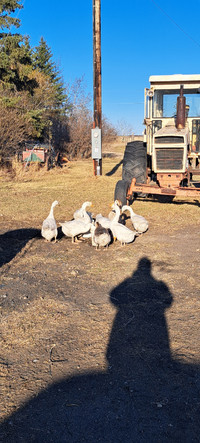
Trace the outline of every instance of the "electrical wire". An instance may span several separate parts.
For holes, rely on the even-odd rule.
[[[166,15],[171,22],[182,32],[192,41],[197,45],[200,47],[200,44],[184,30],[181,26],[177,24],[175,20],[163,9],[153,0],[151,0],[154,5],[165,15]]]

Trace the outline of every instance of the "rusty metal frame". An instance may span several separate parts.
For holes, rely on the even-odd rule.
[[[154,194],[161,195],[181,196],[190,197],[200,197],[200,188],[186,187],[188,188],[179,187],[175,188],[163,187],[159,187],[158,185],[140,184],[136,184],[136,180],[137,179],[133,178],[129,188],[128,187],[127,196],[127,200],[131,200],[134,193]]]

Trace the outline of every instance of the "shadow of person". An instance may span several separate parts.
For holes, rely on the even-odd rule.
[[[27,403],[3,423],[0,428],[0,438],[10,443],[27,442],[132,442],[199,442],[199,397],[200,381],[198,364],[185,364],[177,359],[173,359],[170,352],[168,330],[164,312],[173,302],[172,296],[165,282],[155,280],[151,272],[151,263],[145,256],[139,263],[136,272],[112,290],[110,294],[110,299],[117,309],[106,353],[109,368],[104,372],[90,372],[68,378],[49,387]]]
[[[167,363],[171,360],[170,353],[168,331],[165,316],[165,311],[171,304],[173,300],[167,286],[162,282],[156,281],[151,274],[151,262],[146,258],[142,258],[139,263],[136,272],[113,290],[110,295],[111,300],[118,310],[114,322],[107,351],[107,358],[110,364],[113,368],[117,368],[117,372],[127,376],[132,375],[132,371],[141,366],[144,372],[144,368],[155,367],[159,368]]]
[[[0,235],[0,267],[7,263],[9,263],[24,247],[30,240],[36,237],[40,237],[40,230],[31,228],[24,228],[22,229],[18,229],[10,231],[8,231],[5,233]]]

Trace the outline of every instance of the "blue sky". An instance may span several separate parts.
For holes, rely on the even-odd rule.
[[[200,29],[199,25],[200,9],[200,0],[154,0],[101,0],[102,52],[102,113],[116,126],[120,126],[120,122],[132,129],[135,134],[141,134],[143,129],[144,88],[149,86],[149,75],[170,74],[193,74],[200,73]],[[66,83],[70,83],[84,75],[87,91],[93,96],[93,55],[92,0],[24,0],[24,9],[17,14],[21,21],[20,33],[30,36],[31,47],[38,45],[41,36],[45,39],[53,54],[54,60],[58,66]]]

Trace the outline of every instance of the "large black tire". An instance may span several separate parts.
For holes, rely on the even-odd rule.
[[[128,143],[125,150],[124,154],[122,172],[122,179],[130,184],[133,178],[136,178],[136,183],[146,183],[147,156],[146,147],[142,141],[134,141]]]
[[[118,200],[121,201],[122,206],[127,204],[127,200],[126,197],[129,184],[124,180],[119,180],[116,185],[115,189],[114,200]]]

